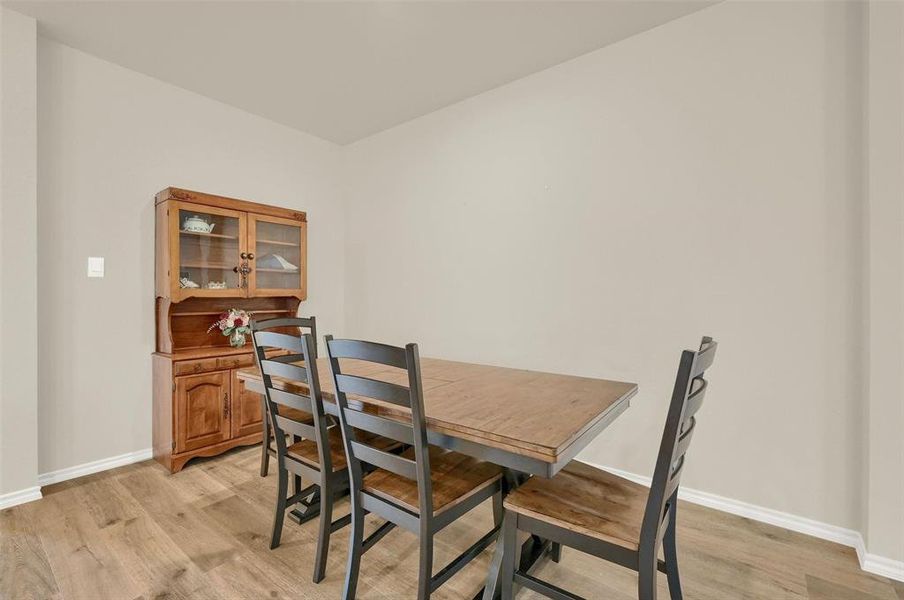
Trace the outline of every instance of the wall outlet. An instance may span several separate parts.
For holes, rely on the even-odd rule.
[[[104,257],[88,257],[88,261],[87,274],[89,278],[104,278]]]

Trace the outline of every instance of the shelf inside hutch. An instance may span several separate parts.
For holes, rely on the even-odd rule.
[[[182,235],[203,237],[223,239],[230,240],[238,240],[238,235],[227,235],[194,231],[181,230],[178,232]]]
[[[159,352],[170,354],[177,354],[188,351],[209,350],[223,351],[231,349],[228,338],[216,328],[208,333],[210,326],[215,323],[219,315],[231,308],[241,309],[251,312],[253,317],[264,319],[284,317],[294,317],[297,313],[299,302],[295,297],[259,297],[257,298],[190,298],[178,303],[162,298],[157,298],[157,347]]]

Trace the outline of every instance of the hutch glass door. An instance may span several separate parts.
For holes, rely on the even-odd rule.
[[[178,210],[178,251],[176,255],[178,274],[176,283],[183,296],[245,296],[245,279],[241,270],[245,239],[245,217],[243,213],[204,206],[181,204]]]
[[[306,266],[306,223],[274,217],[250,215],[252,259],[251,286],[253,295],[292,295],[304,299],[304,270]]]

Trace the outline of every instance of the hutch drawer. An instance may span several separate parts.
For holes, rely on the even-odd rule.
[[[209,359],[188,361],[182,361],[174,363],[173,371],[175,376],[196,374],[204,372],[220,370],[221,368],[218,363],[220,359],[214,358]]]

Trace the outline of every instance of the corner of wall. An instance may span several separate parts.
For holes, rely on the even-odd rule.
[[[37,33],[36,20],[0,6],[0,142],[0,270],[4,283],[0,290],[0,410],[0,428],[0,492],[6,499],[31,497],[37,482],[37,392],[36,305],[37,301],[36,236],[36,198],[37,128],[36,53]]]

